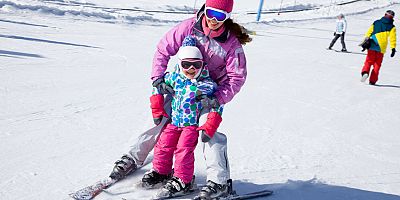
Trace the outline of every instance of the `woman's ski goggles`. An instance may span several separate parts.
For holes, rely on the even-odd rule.
[[[217,9],[210,7],[205,7],[205,16],[210,20],[214,19],[219,22],[223,22],[229,18],[230,18],[230,13],[227,12],[222,10]]]
[[[181,65],[183,69],[188,69],[192,66],[196,69],[201,69],[203,65],[203,61],[201,60],[183,60],[182,62],[181,60]]]

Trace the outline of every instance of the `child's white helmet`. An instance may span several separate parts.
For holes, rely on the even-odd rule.
[[[180,60],[187,59],[203,59],[202,53],[200,51],[196,46],[181,46],[178,52],[178,57]]]

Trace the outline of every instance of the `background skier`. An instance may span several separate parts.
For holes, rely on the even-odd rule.
[[[381,19],[375,21],[370,27],[366,33],[364,41],[368,41],[368,51],[366,59],[363,67],[361,73],[361,82],[365,82],[365,80],[369,77],[370,71],[371,66],[374,66],[369,79],[369,84],[374,85],[376,84],[383,59],[385,53],[388,45],[389,39],[390,38],[391,57],[395,56],[396,48],[396,29],[393,23],[395,14],[393,10],[388,10],[385,14]]]
[[[329,46],[328,48],[330,51],[339,37],[341,38],[342,49],[341,50],[342,52],[346,52],[347,51],[346,46],[344,41],[346,29],[347,29],[347,22],[343,14],[339,14],[337,17],[336,25],[336,29],[334,33],[334,37]]]

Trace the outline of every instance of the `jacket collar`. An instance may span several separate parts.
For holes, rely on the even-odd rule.
[[[390,18],[386,17],[382,17],[381,20],[383,23],[388,24],[393,24],[394,20]]]

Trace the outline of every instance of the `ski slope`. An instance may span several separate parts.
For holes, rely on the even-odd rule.
[[[343,5],[331,5],[350,1],[312,0],[283,1],[279,0],[265,1],[264,12],[306,9],[300,12],[265,13],[259,23],[255,22],[258,0],[235,2],[233,18],[256,33],[252,42],[244,47],[248,63],[248,78],[241,92],[226,106],[220,130],[228,135],[228,150],[234,187],[241,193],[266,188],[274,190],[274,194],[267,199],[286,200],[300,199],[309,200],[400,200],[400,81],[399,54],[392,58],[386,53],[376,87],[360,82],[360,71],[366,55],[357,46],[371,23],[382,16],[387,9],[396,11],[395,25],[399,25],[400,1],[359,1]],[[157,1],[99,0],[9,0],[0,2],[0,195],[4,200],[44,199],[69,199],[68,194],[107,176],[111,171],[114,161],[127,151],[138,135],[153,125],[149,105],[151,64],[156,45],[165,32],[181,20],[190,16],[205,1],[161,0]],[[333,37],[337,13],[345,13],[348,24],[346,43],[349,54],[325,50]],[[117,195],[101,194],[95,199],[149,199],[155,191],[141,191]],[[110,188],[115,191],[132,190],[150,164],[136,174]],[[196,174],[198,183],[205,183],[206,177],[203,157],[199,147],[196,151]],[[333,48],[341,50],[339,40]]]

